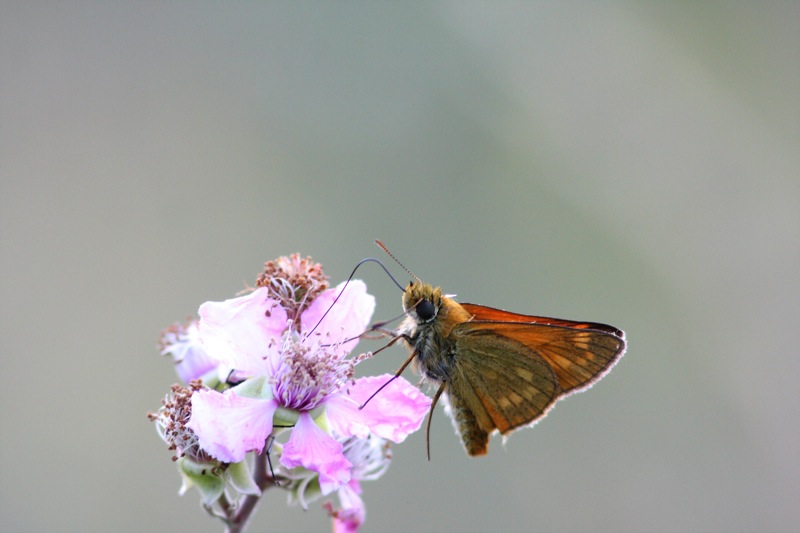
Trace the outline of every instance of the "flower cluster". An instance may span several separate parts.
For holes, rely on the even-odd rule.
[[[174,357],[178,375],[189,387],[175,385],[157,413],[151,413],[161,435],[174,451],[184,483],[180,493],[197,486],[207,507],[231,525],[243,523],[254,506],[246,501],[257,499],[267,487],[288,489],[291,500],[305,506],[318,496],[337,494],[341,507],[325,504],[338,531],[356,531],[366,516],[359,481],[377,479],[386,471],[391,458],[388,441],[399,443],[420,427],[431,400],[402,378],[394,380],[364,406],[364,402],[392,376],[355,377],[355,366],[369,355],[349,357],[361,334],[367,329],[376,303],[363,282],[354,279],[331,289],[320,265],[296,254],[268,262],[250,293],[221,302],[207,302],[200,307],[198,320],[166,329],[162,336],[161,351]]]

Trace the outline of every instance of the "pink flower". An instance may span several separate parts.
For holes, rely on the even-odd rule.
[[[197,435],[200,446],[218,460],[230,463],[241,462],[249,451],[261,452],[268,436],[273,432],[274,416],[295,424],[279,458],[285,468],[301,467],[318,473],[322,492],[326,494],[350,482],[352,465],[345,455],[341,444],[330,432],[342,437],[375,435],[399,442],[419,427],[430,405],[430,400],[402,378],[395,380],[361,411],[358,406],[391,376],[353,379],[355,366],[362,358],[346,358],[368,325],[374,308],[374,299],[361,281],[353,280],[348,285],[322,291],[309,303],[304,295],[302,305],[285,309],[285,298],[269,286],[264,286],[245,296],[221,302],[207,302],[200,307],[199,337],[205,350],[212,359],[220,362],[221,379],[246,380],[222,393],[211,390],[199,391],[192,396],[192,415],[188,425]]]
[[[347,484],[341,486],[337,493],[340,504],[339,509],[334,509],[332,504],[327,503],[326,507],[333,519],[334,533],[356,533],[366,518],[366,508],[361,497],[361,481],[374,480],[382,476],[388,468],[391,458],[391,454],[388,443],[381,438],[371,437],[366,439],[353,438],[346,440],[344,444],[344,454],[353,464],[351,479]]]
[[[220,363],[219,374],[222,381],[232,378],[237,380],[265,374],[267,369],[266,359],[277,354],[280,347],[282,334],[287,328],[287,316],[285,310],[275,300],[271,299],[267,288],[259,288],[248,295],[219,302],[207,302],[200,306],[199,338],[207,354]]]
[[[327,494],[349,481],[352,464],[344,457],[342,444],[333,438],[316,425],[310,415],[306,412],[301,414],[299,419],[292,432],[289,442],[284,446],[280,461],[283,466],[289,469],[300,466],[318,473],[320,486],[323,494]]]
[[[261,451],[272,429],[272,419],[278,407],[277,402],[271,399],[247,396],[256,381],[248,381],[238,386],[227,390],[223,393],[212,390],[202,390],[194,393],[192,397],[192,415],[187,425],[198,437],[200,448],[213,457],[227,463],[236,463],[242,461],[248,451]]]
[[[430,407],[431,400],[417,388],[411,385],[403,378],[398,378],[392,381],[367,403],[364,409],[358,409],[371,395],[394,376],[387,374],[379,376],[365,377],[357,379],[344,394],[336,395],[328,399],[327,410],[329,422],[334,432],[341,436],[366,438],[371,434],[398,443],[404,441],[407,436],[417,430]]]
[[[200,379],[217,367],[218,363],[208,356],[200,343],[198,329],[197,320],[192,320],[185,324],[174,324],[162,331],[160,342],[161,355],[172,355],[177,373],[182,382],[187,383],[194,379]]]
[[[333,529],[334,533],[356,533],[366,518],[366,510],[364,504],[359,495],[360,491],[360,486],[358,493],[350,484],[342,486],[339,490],[338,493],[342,508],[337,510],[328,509],[333,519]]]

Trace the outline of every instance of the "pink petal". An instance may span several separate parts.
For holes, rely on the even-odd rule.
[[[357,408],[391,378],[389,374],[378,376],[358,378],[354,384],[326,401],[326,411],[331,428],[338,434],[346,437],[355,436],[364,438],[370,433],[397,443],[402,442],[410,434],[418,430],[430,408],[431,400],[402,377],[394,380],[369,401],[363,410]]]
[[[345,282],[339,284],[336,288],[329,289],[321,294],[315,299],[301,316],[301,331],[309,332],[316,326],[313,335],[328,340],[324,342],[337,342],[360,335],[366,330],[369,325],[375,306],[375,298],[366,292],[366,286],[362,280],[351,280],[345,289]],[[342,346],[342,356],[353,350],[358,341],[354,340]],[[341,293],[344,287],[344,291],[335,304],[331,307],[337,296]],[[321,318],[330,309],[328,314]]]
[[[163,350],[162,354],[170,353],[175,361],[175,369],[182,382],[187,383],[192,380],[201,378],[207,373],[213,370],[218,366],[219,362],[210,357],[205,351],[200,341],[197,321],[193,321],[184,328],[180,333],[174,334],[169,345]]]
[[[363,500],[359,497],[360,489],[355,481],[355,485],[358,491],[354,490],[354,482],[352,480],[348,485],[344,485],[338,490],[338,496],[342,507],[335,512],[333,528],[334,533],[356,533],[365,520],[366,516],[366,510]]]
[[[273,399],[260,399],[237,396],[235,389],[229,389],[223,393],[210,390],[202,390],[192,394],[192,414],[188,425],[198,437],[201,448],[220,461],[232,463],[242,461],[248,451],[261,451],[269,434],[272,430],[272,418],[278,407],[277,401]]]
[[[211,359],[200,345],[187,347],[183,352],[182,359],[176,360],[175,369],[179,377],[183,383],[188,383],[194,379],[199,379],[216,368],[218,366],[218,362]]]
[[[268,297],[268,288],[261,288],[245,296],[220,302],[207,302],[201,305],[199,312],[201,318],[199,328],[200,339],[206,352],[213,358],[223,361],[225,365],[247,376],[261,375],[265,373],[265,358],[278,350],[281,335],[287,326],[287,316],[285,310],[274,300]]]
[[[305,411],[300,416],[295,426],[292,430],[289,440],[284,446],[280,461],[285,467],[290,468],[301,466],[309,470],[319,473],[319,482],[323,494],[328,494],[350,480],[351,463],[345,458],[342,452],[342,445],[317,426],[309,414]]]

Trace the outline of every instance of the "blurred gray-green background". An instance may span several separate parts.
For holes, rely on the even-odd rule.
[[[611,323],[626,330],[630,349],[617,368],[592,390],[562,402],[537,428],[492,441],[488,458],[468,459],[441,409],[434,416],[431,463],[426,462],[423,431],[394,448],[394,464],[382,480],[364,484],[368,531],[796,531],[800,524],[800,344],[796,339],[800,306],[800,6],[797,2],[607,3],[5,2],[0,5],[1,324],[0,527],[3,531],[221,531],[221,525],[201,512],[196,492],[178,498],[179,479],[168,452],[145,417],[177,378],[154,346],[160,329],[195,312],[202,301],[228,298],[254,280],[264,261],[293,252],[313,255],[337,283],[365,256],[383,256],[372,241],[380,237],[415,274],[468,301],[529,313]],[[272,492],[262,502],[251,531],[324,531],[331,527],[318,501],[306,512],[285,506],[285,493]],[[374,265],[359,272],[379,301],[375,319],[397,315],[401,294]],[[396,370],[406,353],[397,347],[358,368],[368,374]]]

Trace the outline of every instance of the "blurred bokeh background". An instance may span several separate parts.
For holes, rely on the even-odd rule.
[[[202,301],[228,298],[254,280],[264,261],[293,252],[313,255],[337,283],[365,256],[381,256],[372,239],[381,238],[414,273],[467,301],[535,314],[611,323],[626,330],[630,348],[618,367],[591,391],[564,401],[537,427],[491,443],[488,458],[468,459],[441,409],[434,418],[431,462],[426,462],[423,431],[394,448],[394,464],[382,480],[365,484],[367,531],[796,531],[800,524],[800,344],[796,339],[800,302],[800,8],[797,2],[607,3],[19,2],[0,5],[0,310],[0,401],[0,528],[4,531],[221,531],[222,525],[201,512],[196,492],[178,498],[179,477],[145,413],[155,408],[175,377],[170,363],[155,351],[159,330],[194,313]],[[307,512],[286,506],[284,492],[272,492],[262,502],[251,531],[322,531],[331,527],[318,501]],[[374,265],[359,272],[379,301],[376,319],[397,315],[401,294]],[[358,368],[368,374],[396,370],[406,353],[397,347]]]

